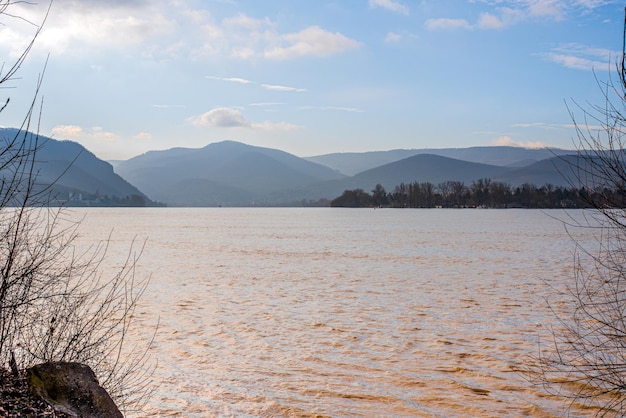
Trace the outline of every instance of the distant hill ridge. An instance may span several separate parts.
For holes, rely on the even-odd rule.
[[[556,156],[576,153],[574,151],[552,148],[531,149],[508,146],[478,146],[480,147],[429,149],[398,149],[386,151],[376,151],[357,153],[334,153],[308,157],[306,159],[332,168],[346,175],[351,176],[372,168],[378,167],[416,155],[429,154],[471,162],[508,167],[523,167]]]
[[[400,183],[429,181],[436,185],[445,181],[460,181],[468,184],[481,178],[503,181],[515,186],[530,181],[539,186],[549,182],[555,185],[570,185],[563,175],[563,163],[561,157],[575,152],[561,149],[528,149],[512,147],[479,147],[432,150],[398,150],[362,153],[345,153],[303,158],[278,150],[248,145],[233,141],[221,141],[198,149],[178,148],[161,151],[152,151],[117,164],[115,170],[153,199],[177,206],[208,206],[291,205],[318,199],[333,199],[347,189],[361,188],[369,192],[379,182],[389,191]],[[359,167],[364,169],[350,176],[344,174],[347,166],[349,173]]]
[[[233,141],[225,141],[211,144],[199,149],[176,148],[163,151],[151,151],[118,164],[115,171],[128,180],[154,199],[176,205],[210,206],[224,205],[275,204],[273,197],[287,190],[302,189],[309,185],[324,181],[344,178],[345,176],[325,166],[305,160],[280,150],[253,146]]]
[[[74,200],[74,204],[81,204],[94,203],[95,196],[114,198],[118,200],[126,199],[132,196],[146,198],[142,192],[114,172],[111,164],[101,160],[78,143],[70,141],[59,141],[39,134],[38,142],[40,147],[37,153],[35,168],[37,175],[36,183],[42,186],[54,184],[50,195],[61,201]],[[15,128],[0,128],[0,139],[4,142],[24,133]]]

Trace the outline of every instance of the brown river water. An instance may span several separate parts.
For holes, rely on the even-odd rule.
[[[595,410],[572,404],[531,383],[524,371],[530,358],[550,339],[549,326],[557,321],[547,302],[560,307],[558,291],[573,280],[574,242],[559,219],[580,218],[584,212],[521,210],[393,210],[309,208],[155,208],[147,209],[72,209],[69,213],[82,221],[80,244],[112,237],[109,252],[113,258],[128,251],[132,239],[147,240],[136,275],[153,277],[142,300],[132,338],[140,342],[151,338],[156,320],[161,321],[151,355],[158,362],[151,397],[143,416],[228,417],[513,417],[592,416]],[[588,239],[586,230],[573,230],[574,237],[583,242]]]

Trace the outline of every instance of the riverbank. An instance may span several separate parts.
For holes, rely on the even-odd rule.
[[[30,396],[27,383],[23,375],[16,377],[8,371],[0,368],[0,416],[14,418],[29,417],[33,418],[38,417],[66,417],[67,415],[56,412],[44,402],[31,396]]]

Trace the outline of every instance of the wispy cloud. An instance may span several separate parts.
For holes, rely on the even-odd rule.
[[[259,107],[280,106],[288,104],[284,102],[258,102],[256,103],[252,103],[248,104],[248,106],[255,107]]]
[[[404,37],[400,34],[392,32],[390,32],[386,35],[385,40],[385,42],[392,43],[400,42],[403,38]]]
[[[188,122],[196,126],[203,127],[226,128],[241,128],[276,131],[290,131],[303,128],[298,125],[290,124],[286,122],[276,122],[266,121],[259,123],[252,123],[242,114],[240,110],[231,108],[223,108],[212,109],[200,115],[188,118]]]
[[[620,51],[613,51],[602,48],[595,48],[575,43],[571,43],[562,45],[547,53],[537,54],[547,60],[558,64],[568,68],[580,70],[593,70],[600,71],[609,70],[611,65],[610,61],[612,57],[616,57],[620,55]]]
[[[278,122],[278,123],[266,121],[261,123],[252,125],[252,128],[255,129],[270,131],[293,131],[302,129],[303,127],[299,125],[291,124],[284,122]]]
[[[430,19],[426,21],[425,25],[428,30],[453,30],[457,29],[474,30],[496,30],[505,28],[513,25],[525,19],[526,15],[522,10],[507,8],[500,8],[490,12],[484,12],[480,14],[477,20],[473,23],[466,19],[462,18],[442,18]]]
[[[300,109],[305,110],[310,110],[333,111],[338,111],[356,113],[363,113],[364,111],[360,109],[352,107],[330,106],[301,106]]]
[[[251,81],[243,78],[235,77],[222,77],[210,76],[206,76],[206,78],[211,79],[223,81],[232,82],[242,84],[249,84],[254,83]]]
[[[369,0],[369,6],[373,8],[377,7],[382,8],[398,13],[405,15],[409,15],[409,8],[405,5],[397,1],[393,0]]]
[[[385,35],[385,42],[392,44],[395,44],[408,40],[418,39],[418,36],[412,33],[408,32],[396,33],[398,32],[388,32],[386,37]]]
[[[304,92],[307,90],[302,88],[297,88],[286,86],[281,85],[261,84],[261,85],[264,89],[276,91],[295,92]]]
[[[560,54],[552,53],[548,53],[543,56],[548,60],[561,65],[568,68],[580,70],[584,70],[603,69],[603,67],[606,67],[607,63],[593,60],[586,58],[569,55]]]
[[[151,107],[162,109],[180,108],[184,108],[186,107],[185,105],[175,104],[152,104]]]
[[[436,18],[432,19],[428,19],[425,23],[426,28],[431,31],[438,30],[463,29],[471,29],[472,25],[468,21],[464,19],[444,18]]]
[[[523,11],[530,17],[537,17],[541,18],[546,17],[552,18],[558,20],[562,20],[567,3],[559,0],[533,0],[531,1],[525,1]]]
[[[289,92],[306,92],[306,89],[282,85],[260,83],[249,80],[243,78],[233,77],[226,77],[208,76],[204,76],[208,79],[231,82],[242,84],[246,84],[257,85],[267,90]]]
[[[540,20],[546,20],[559,21],[565,19],[569,13],[588,13],[594,9],[609,4],[616,3],[616,0],[472,0],[492,8],[488,11],[483,12],[475,19],[468,20],[467,18],[449,17],[436,18],[427,20],[425,25],[428,30],[452,30],[456,29],[475,30],[493,30],[506,28],[525,21]]]
[[[593,131],[600,130],[604,130],[605,127],[598,125],[590,125],[578,126],[574,123],[560,124],[540,122],[533,122],[531,123],[518,123],[513,125],[514,127],[523,128],[534,128],[546,130],[565,129],[575,129],[579,128],[588,129]]]

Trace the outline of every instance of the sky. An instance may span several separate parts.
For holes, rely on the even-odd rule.
[[[0,16],[0,57],[3,75],[25,49],[38,28],[42,28],[18,74],[0,87],[0,102],[10,98],[9,106],[0,113],[0,127],[20,127],[41,77],[42,81],[37,103],[39,133],[56,139],[76,141],[104,160],[127,159],[146,152],[177,147],[198,148],[227,139],[280,150],[303,157],[332,153],[424,148],[450,148],[498,145],[573,148],[576,138],[570,109],[578,123],[584,120],[578,108],[605,103],[599,84],[609,79],[622,50],[624,3],[609,0],[156,0],[41,0],[37,3],[14,2]]]

